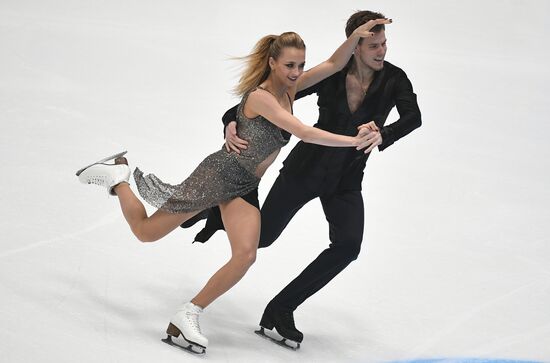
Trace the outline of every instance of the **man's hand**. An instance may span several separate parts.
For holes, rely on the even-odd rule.
[[[374,121],[358,126],[358,133],[356,137],[361,138],[356,148],[358,150],[366,148],[364,152],[365,154],[369,153],[376,147],[383,143],[382,137],[377,126]]]
[[[248,141],[242,139],[238,137],[237,132],[237,121],[232,121],[226,126],[225,133],[225,147],[228,152],[233,151],[240,155],[241,150],[247,149]]]

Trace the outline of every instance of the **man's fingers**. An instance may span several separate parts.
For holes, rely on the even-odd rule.
[[[365,149],[364,153],[366,154],[371,152],[377,145],[375,142],[371,142],[369,147]]]
[[[366,149],[364,153],[367,154],[371,152],[377,145],[376,144],[372,144],[369,148]]]
[[[230,138],[229,140],[232,145],[237,147],[241,149],[247,149],[247,144],[249,144],[245,141],[237,138]]]
[[[357,148],[357,150],[361,150],[366,148],[370,146],[371,144],[371,142],[363,142],[365,143],[361,143]]]
[[[365,131],[361,131],[358,133],[358,137],[362,139],[362,141],[364,140],[371,139],[375,136],[376,132],[376,131],[367,130]]]
[[[236,146],[232,144],[229,144],[230,147],[232,151],[237,152],[235,153],[240,154],[241,150]]]
[[[227,139],[226,140],[225,145],[228,152],[234,151],[235,152],[238,154],[242,153],[241,152],[241,148],[236,144],[229,138]]]
[[[379,129],[375,122],[374,121],[370,121],[370,122],[363,124],[359,126],[358,125],[358,130],[364,129],[366,128],[374,131],[378,131]]]
[[[232,148],[238,148],[240,152],[241,149],[247,149],[248,145],[248,141],[241,139],[237,137],[229,137],[228,136],[227,141]]]
[[[370,147],[365,150],[365,154],[369,153],[376,147],[382,144],[382,139],[381,137],[377,137],[373,142]]]
[[[361,141],[356,148],[358,150],[364,149],[365,148],[369,146],[372,142],[372,140],[370,139],[365,139]]]
[[[236,121],[232,121],[227,125],[226,132],[226,148],[228,152],[233,151],[239,154],[241,153],[241,149],[246,149],[249,141],[240,138],[237,134],[237,125]]]
[[[370,129],[374,131],[378,131],[378,127],[374,121],[370,121],[372,122],[367,123],[367,127],[371,128]]]
[[[245,146],[249,145],[248,144],[248,141],[245,140],[240,138],[237,136],[236,135],[233,139],[233,141],[235,144],[239,144]]]
[[[359,130],[358,135],[361,137],[365,136],[366,135],[367,135],[372,132],[369,128],[363,128]]]
[[[247,146],[243,144],[235,143],[233,144],[240,149],[247,149]]]
[[[368,134],[378,132],[378,130],[376,126],[374,125],[366,124],[359,127],[358,128],[358,135],[361,137]]]
[[[369,132],[367,135],[362,138],[360,142],[355,149],[360,150],[370,146],[372,148],[377,146],[377,144],[380,144],[380,140],[381,140],[379,133],[375,132]]]

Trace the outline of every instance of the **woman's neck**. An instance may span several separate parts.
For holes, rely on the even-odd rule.
[[[261,86],[266,89],[271,93],[279,100],[285,99],[284,98],[288,91],[288,86],[279,82],[277,82],[277,80],[270,76],[263,82]]]

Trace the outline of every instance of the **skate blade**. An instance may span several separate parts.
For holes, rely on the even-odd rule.
[[[96,162],[86,166],[80,169],[76,172],[76,176],[78,176],[85,170],[90,167],[94,165],[99,164],[115,159],[124,155],[128,152],[127,151],[123,151],[119,153],[118,153],[100,160]]]
[[[298,350],[300,347],[300,343],[295,341],[290,340],[285,338],[281,338],[279,339],[266,334],[265,331],[264,327],[260,327],[260,330],[253,331],[255,332],[255,333],[265,339],[269,340],[274,343],[281,346],[294,351]],[[289,344],[293,343],[297,345]]]
[[[189,341],[184,341],[189,345],[185,346],[184,346],[173,341],[171,336],[169,335],[165,338],[160,340],[167,344],[181,349],[185,351],[196,355],[200,355],[205,354],[206,350],[204,347],[187,342]]]

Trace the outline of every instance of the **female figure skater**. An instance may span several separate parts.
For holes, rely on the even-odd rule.
[[[362,128],[356,136],[338,135],[305,125],[292,115],[292,102],[297,91],[304,89],[331,75],[345,66],[360,38],[374,35],[369,30],[377,24],[386,24],[390,20],[380,19],[365,24],[357,29],[335,52],[329,59],[304,73],[305,55],[305,44],[297,33],[287,32],[278,36],[270,35],[261,39],[247,58],[247,66],[235,90],[243,97],[238,110],[239,135],[250,141],[250,147],[239,154],[227,152],[224,148],[206,158],[185,181],[177,185],[171,185],[163,182],[153,174],[145,175],[136,167],[134,177],[140,196],[159,210],[148,217],[142,203],[132,191],[128,183],[130,172],[127,162],[122,153],[102,160],[78,171],[77,175],[82,183],[97,184],[106,187],[109,193],[118,197],[123,214],[133,233],[141,242],[152,242],[160,239],[189,219],[207,208],[219,206],[224,226],[230,242],[232,254],[230,260],[215,273],[196,296],[178,308],[167,329],[167,342],[171,343],[171,337],[181,337],[190,344],[186,349],[198,348],[202,354],[208,345],[208,340],[201,332],[198,320],[199,314],[216,299],[237,283],[255,261],[260,231],[260,217],[257,189],[261,177],[275,159],[281,147],[288,142],[289,133],[307,142],[326,146],[363,148],[368,143],[369,133]],[[114,165],[105,163],[114,159]]]

